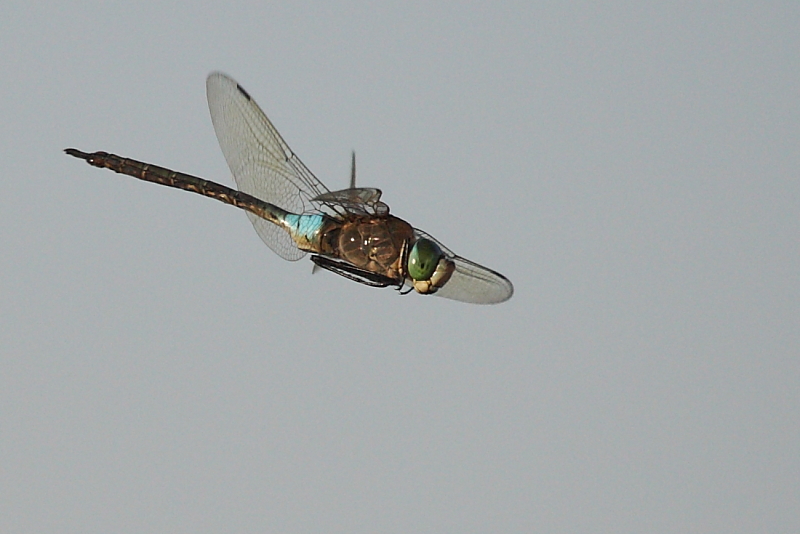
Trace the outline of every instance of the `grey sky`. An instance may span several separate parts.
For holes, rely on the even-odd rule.
[[[800,532],[800,149],[800,3],[669,3],[655,8],[628,2],[462,4],[229,2],[194,6],[157,2],[118,5],[11,2],[0,19],[2,192],[0,211],[0,532],[348,532],[397,532]],[[253,95],[304,162],[332,189],[347,186],[350,150],[357,151],[360,185],[380,187],[393,211],[468,258],[499,270],[516,284],[511,301],[487,307],[367,288],[326,273],[311,275],[310,261],[285,262],[263,245],[242,212],[216,202],[90,167],[61,153],[63,147],[108,151],[231,184],[205,102],[205,76],[214,69],[231,74]]]

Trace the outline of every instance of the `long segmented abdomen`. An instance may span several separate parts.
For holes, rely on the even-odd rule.
[[[118,173],[134,177],[146,181],[185,190],[206,196],[251,212],[258,216],[275,224],[285,227],[285,219],[288,212],[274,205],[242,192],[201,178],[161,167],[103,152],[86,153],[70,148],[64,151],[72,156],[86,160],[91,165],[102,168],[106,168]]]

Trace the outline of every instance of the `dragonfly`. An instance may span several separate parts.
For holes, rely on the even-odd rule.
[[[332,192],[302,163],[249,93],[233,79],[216,71],[207,77],[207,97],[213,128],[238,190],[205,179],[101,151],[89,153],[72,148],[65,149],[66,154],[85,160],[88,164],[147,181],[200,194],[244,210],[263,242],[282,258],[295,262],[309,253],[315,266],[372,287],[394,287],[404,294],[414,291],[423,295],[434,295],[466,303],[491,304],[504,302],[513,295],[513,284],[500,273],[459,256],[432,236],[390,213],[389,205],[381,201],[381,189],[355,187],[355,153],[352,158],[350,187]]]

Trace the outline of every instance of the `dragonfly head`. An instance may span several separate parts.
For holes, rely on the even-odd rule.
[[[414,244],[408,256],[407,272],[412,279],[415,290],[422,294],[432,294],[447,283],[455,269],[455,264],[446,257],[438,244],[428,238],[420,238]]]

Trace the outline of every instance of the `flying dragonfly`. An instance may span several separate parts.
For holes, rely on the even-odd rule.
[[[390,214],[389,206],[380,200],[382,193],[380,189],[355,187],[355,155],[352,161],[350,188],[331,192],[298,158],[251,96],[233,79],[216,71],[207,78],[207,98],[212,121],[220,146],[239,190],[194,176],[104,152],[87,153],[73,148],[65,149],[66,154],[85,160],[91,165],[147,181],[204,195],[245,210],[258,235],[273,251],[286,260],[295,261],[310,253],[314,265],[371,287],[395,287],[404,294],[412,291],[470,303],[489,304],[504,302],[513,295],[513,285],[503,275],[457,255],[429,234]]]

